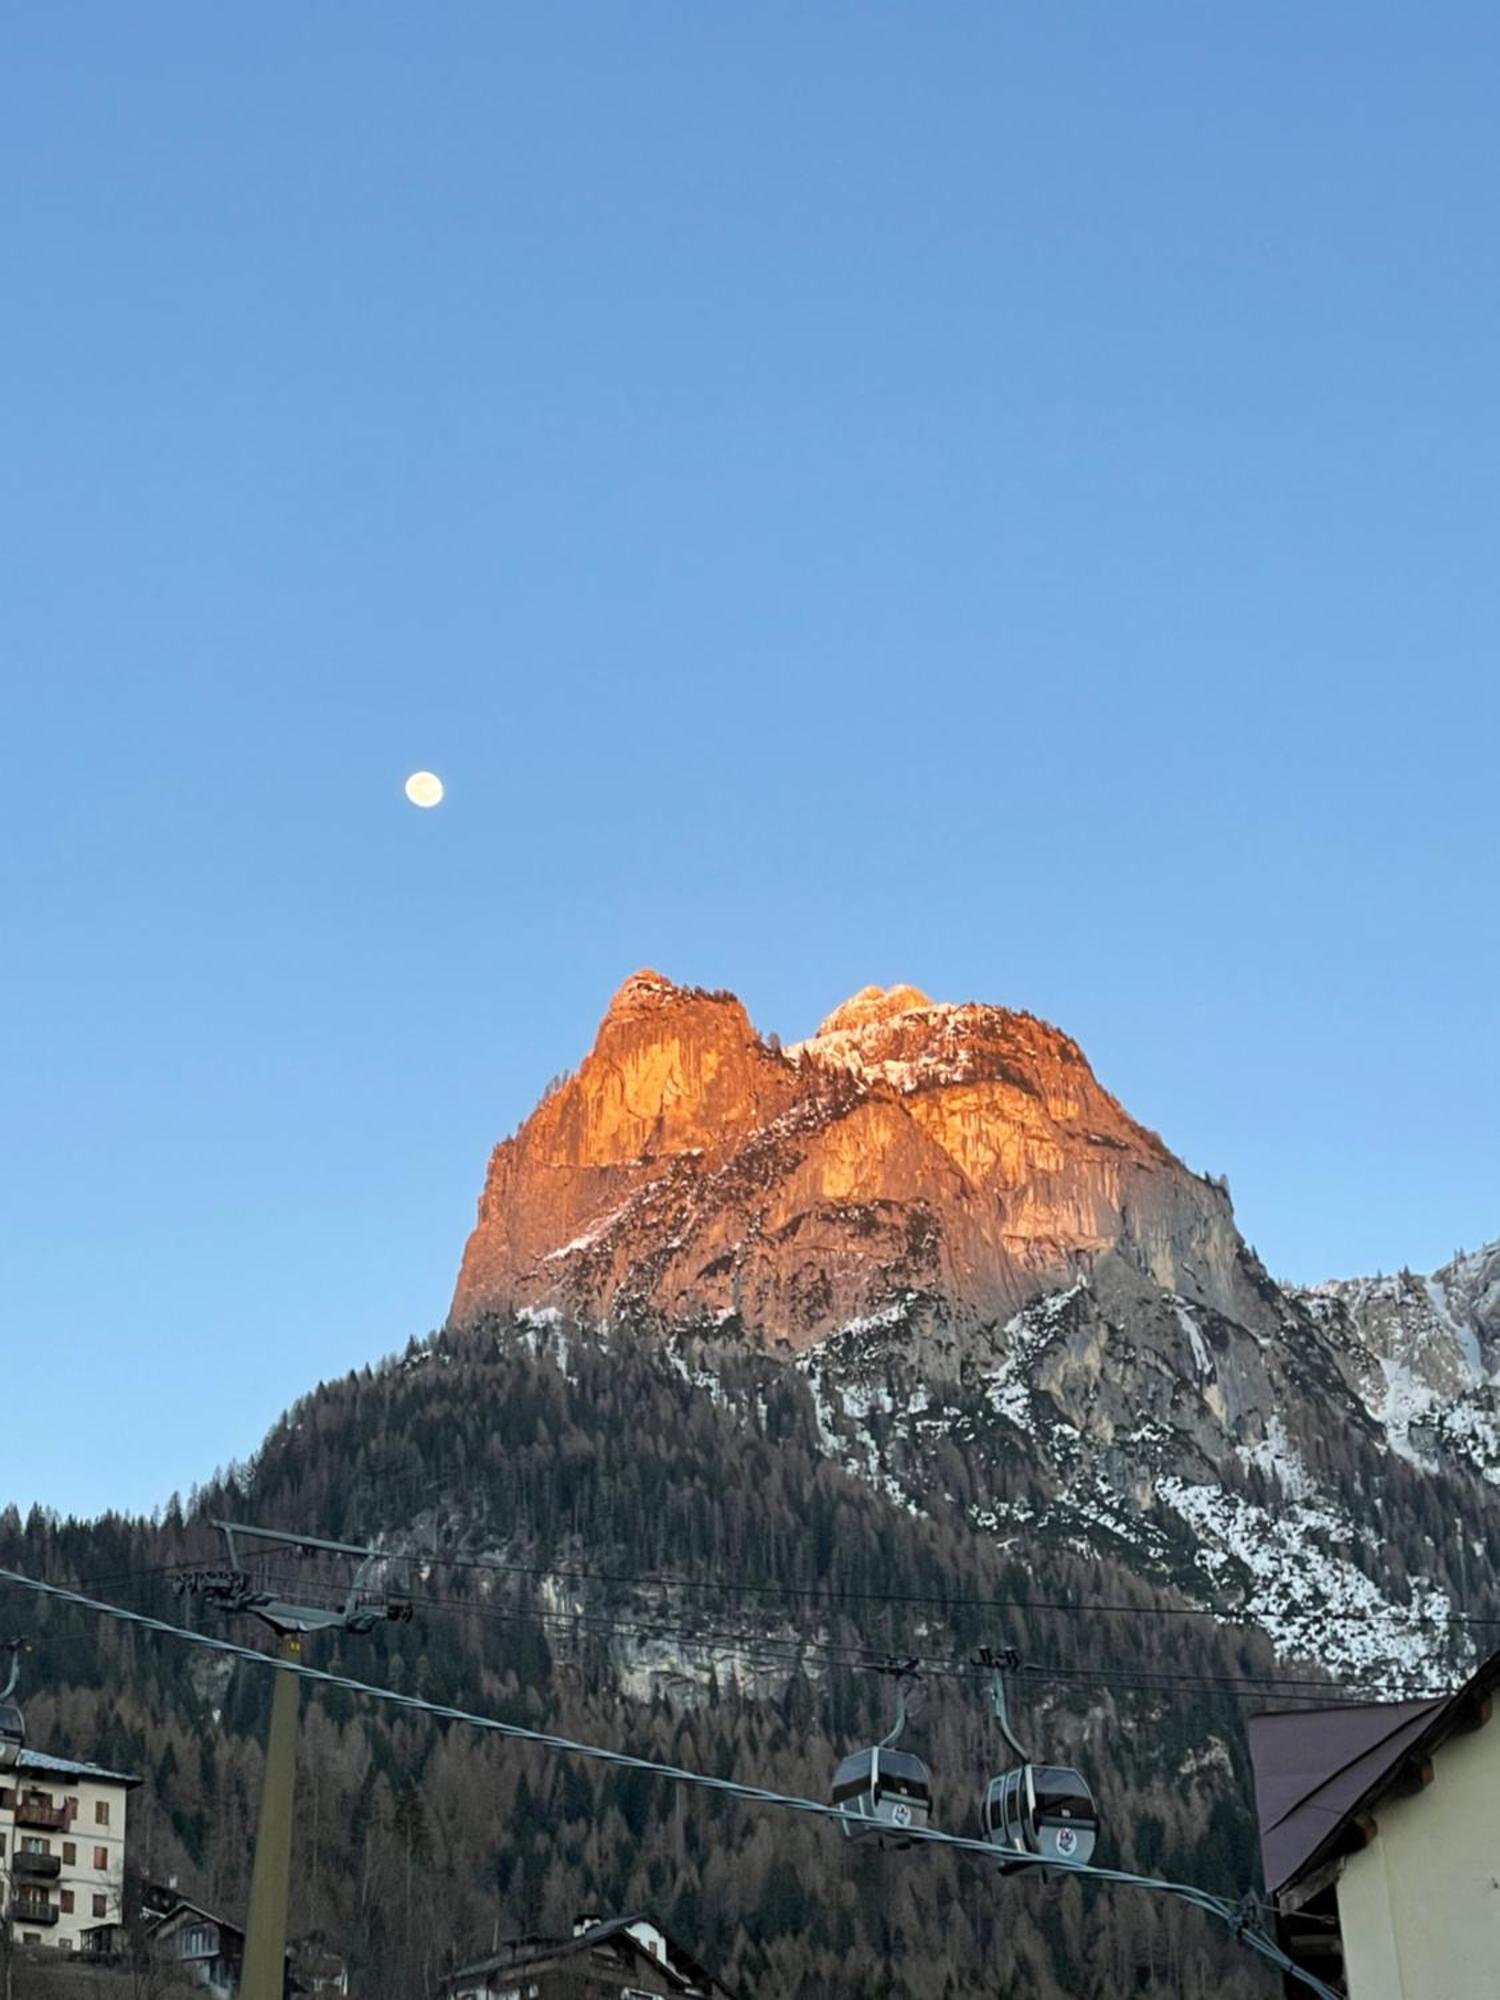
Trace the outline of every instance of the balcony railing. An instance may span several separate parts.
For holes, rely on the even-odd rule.
[[[12,1858],[15,1874],[38,1878],[56,1878],[60,1875],[61,1863],[59,1856],[18,1849]]]
[[[22,1796],[17,1798],[14,1808],[14,1815],[17,1825],[55,1831],[61,1831],[69,1825],[71,1817],[68,1807],[56,1807],[46,1800]]]
[[[54,1925],[58,1922],[59,1910],[46,1902],[34,1901],[18,1896],[12,1901],[10,1915],[13,1923],[23,1923],[39,1925],[45,1927]]]

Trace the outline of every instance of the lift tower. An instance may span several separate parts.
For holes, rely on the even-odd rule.
[[[373,1565],[400,1559],[360,1547],[237,1523],[213,1522],[225,1538],[227,1562],[222,1568],[186,1571],[176,1581],[180,1589],[203,1596],[225,1615],[254,1615],[276,1635],[278,1660],[292,1665],[300,1660],[303,1638],[310,1633],[335,1630],[364,1635],[386,1620],[411,1621],[411,1599],[368,1590],[366,1581]],[[241,1988],[241,2000],[283,2000],[286,1956],[300,1675],[280,1670],[274,1676],[272,1707],[253,1867]],[[343,1604],[306,1603],[297,1592],[258,1587],[243,1565],[237,1537],[304,1555],[323,1554],[360,1559]]]

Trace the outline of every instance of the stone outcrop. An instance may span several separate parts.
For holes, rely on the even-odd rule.
[[[799,1349],[894,1305],[940,1299],[947,1315],[989,1320],[1085,1273],[1106,1289],[1145,1284],[1255,1325],[1265,1281],[1238,1237],[1225,1187],[1194,1174],[1101,1087],[1072,1039],[1031,1016],[991,1006],[935,1004],[915,987],[867,988],[835,1011],[811,1039],[783,1049],[757,1034],[739,1000],[640,972],[619,989],[585,1061],[494,1153],[451,1311],[458,1324],[493,1310],[554,1307],[570,1319],[730,1326]]]

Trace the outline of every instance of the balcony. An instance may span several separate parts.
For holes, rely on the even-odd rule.
[[[13,1809],[17,1826],[62,1832],[69,1824],[71,1815],[67,1806],[55,1807],[45,1798],[21,1796],[17,1800]]]
[[[59,1856],[18,1849],[13,1857],[13,1868],[16,1875],[33,1878],[52,1879],[59,1877],[61,1864]]]
[[[45,1927],[55,1926],[59,1917],[59,1909],[43,1901],[34,1901],[18,1895],[12,1902],[10,1912],[12,1924],[27,1924]]]

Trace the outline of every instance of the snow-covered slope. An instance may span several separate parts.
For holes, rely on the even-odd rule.
[[[1472,1253],[1461,1253],[1430,1277],[1404,1271],[1372,1278],[1332,1281],[1293,1294],[1340,1357],[1348,1379],[1396,1452],[1432,1470],[1447,1462],[1475,1470],[1492,1484],[1500,1484],[1500,1241]]]

